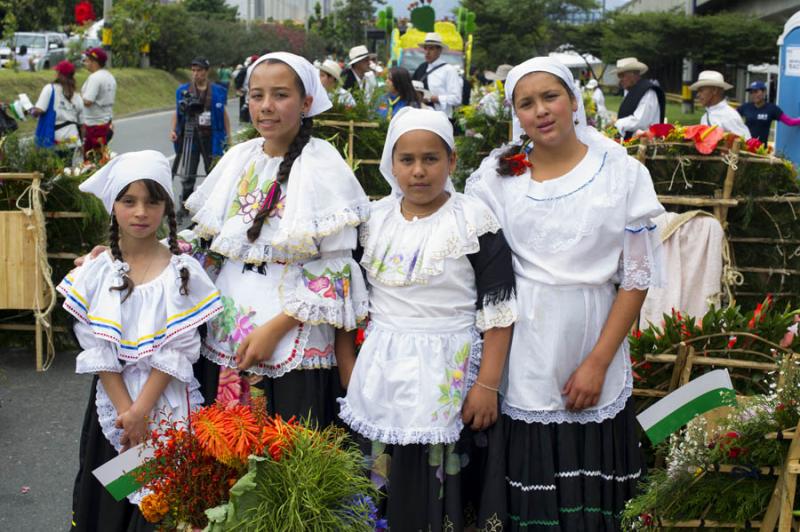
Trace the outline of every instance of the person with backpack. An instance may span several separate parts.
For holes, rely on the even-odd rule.
[[[35,138],[37,146],[47,148],[54,147],[65,155],[71,155],[73,149],[82,145],[79,130],[84,107],[81,96],[76,89],[75,75],[75,66],[70,62],[65,60],[58,63],[54,68],[57,74],[57,78],[42,89],[34,107],[30,111],[31,115],[39,118]]]

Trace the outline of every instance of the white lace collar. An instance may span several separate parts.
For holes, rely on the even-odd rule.
[[[374,203],[370,221],[361,228],[361,243],[365,247],[361,263],[372,280],[389,286],[405,286],[413,284],[426,284],[429,278],[441,274],[444,270],[444,263],[446,258],[457,258],[476,252],[480,249],[478,238],[485,233],[499,231],[500,225],[490,210],[478,200],[454,192],[448,201],[433,215],[413,221],[405,220],[400,211],[400,197],[391,196]]]
[[[340,231],[344,226],[357,226],[369,217],[369,200],[350,169],[335,148],[324,140],[312,138],[295,161],[286,184],[286,203],[284,213],[269,243],[265,245],[250,246],[245,233],[241,237],[247,262],[263,262],[270,259],[274,252],[291,260],[303,260],[317,255],[317,240]],[[213,238],[219,234],[226,219],[231,197],[249,163],[263,151],[263,138],[257,138],[237,145],[229,150],[202,184],[186,201],[186,207],[195,214],[192,219],[198,224],[196,230],[203,238]]]

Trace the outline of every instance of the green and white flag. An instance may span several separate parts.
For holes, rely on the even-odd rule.
[[[736,397],[728,371],[724,369],[711,371],[679,388],[657,402],[637,416],[638,420],[652,443],[658,443],[699,415],[721,406],[736,406]]]
[[[140,444],[120,454],[115,458],[95,469],[92,473],[97,478],[116,500],[120,501],[141,488],[142,484],[136,480],[136,476],[141,470],[144,463],[152,458],[154,454],[154,448]]]

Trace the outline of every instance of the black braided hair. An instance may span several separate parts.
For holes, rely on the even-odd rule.
[[[511,145],[506,151],[502,153],[498,159],[497,172],[502,177],[508,177],[514,175],[510,159],[515,156],[521,153],[529,143],[530,138],[527,134],[523,134],[521,143]],[[575,102],[575,95],[565,80],[558,76],[550,74],[557,80],[566,91],[571,101]],[[531,147],[530,153],[533,153],[533,147]],[[512,95],[512,106],[514,100]]]
[[[174,205],[172,201],[168,199],[165,211],[165,216],[167,217],[169,233],[168,242],[170,251],[174,255],[180,255],[182,254],[178,244],[176,215]],[[182,295],[188,295],[188,284],[190,275],[188,269],[184,266],[179,271],[181,282],[181,286],[179,292]]]
[[[119,246],[119,226],[115,216],[112,211],[111,219],[111,223],[109,232],[110,248],[112,255],[115,260],[123,261],[121,250]],[[117,287],[111,287],[110,290],[126,292],[125,293],[122,300],[124,302],[129,296],[134,286],[134,283],[126,273],[122,273],[122,285]]]
[[[288,179],[293,164],[296,158],[299,157],[303,149],[310,139],[313,127],[313,119],[310,117],[303,117],[298,132],[288,148],[278,169],[276,180],[279,185]],[[254,219],[252,225],[247,232],[247,237],[250,242],[254,242],[259,237],[264,223],[275,203],[279,200],[280,194],[276,193],[272,197],[270,201],[263,204]],[[302,81],[296,73],[292,69],[295,79],[295,83],[299,91],[301,100],[305,100],[306,94]],[[269,64],[287,64],[282,61],[272,59],[265,61]]]

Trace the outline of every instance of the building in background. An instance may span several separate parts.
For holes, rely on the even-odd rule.
[[[783,24],[800,8],[800,0],[693,0],[695,4],[695,13],[699,15],[705,15],[728,12],[747,14],[755,17],[774,21]],[[633,14],[638,14],[646,12],[662,12],[666,11],[685,12],[687,0],[630,0],[618,9],[623,12]]]
[[[321,4],[323,16],[329,14],[333,6],[333,0],[227,0],[228,5],[238,7],[238,15],[240,19],[250,21],[278,21],[291,20],[303,24],[307,21],[308,17],[314,13],[314,8],[317,2]]]

